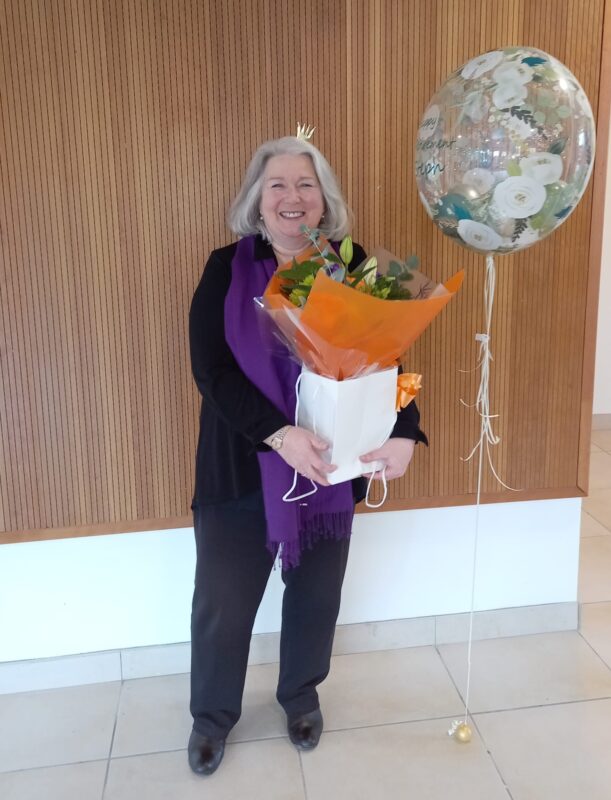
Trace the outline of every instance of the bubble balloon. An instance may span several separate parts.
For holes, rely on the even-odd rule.
[[[533,245],[554,231],[572,212],[585,190],[592,171],[595,145],[595,123],[588,98],[574,76],[563,64],[547,53],[529,47],[511,47],[486,53],[471,60],[454,72],[434,95],[422,117],[416,144],[416,179],[420,197],[430,216],[443,232],[465,247],[481,253],[508,253]]]

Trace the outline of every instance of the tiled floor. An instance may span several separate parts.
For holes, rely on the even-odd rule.
[[[189,773],[185,749],[190,727],[187,674],[0,696],[0,797],[4,800],[135,800],[207,798],[211,800],[370,800],[374,798],[426,800],[574,800],[609,800],[611,796],[611,763],[607,734],[611,721],[611,430],[593,433],[590,497],[584,501],[580,582],[581,630],[474,642],[471,700],[474,734],[470,745],[460,745],[445,734],[452,720],[461,714],[466,660],[466,645],[456,644],[335,656],[331,675],[320,690],[326,728],[317,751],[299,756],[285,736],[283,715],[274,698],[277,665],[260,665],[249,668],[243,717],[229,739],[223,764],[213,777],[201,779]]]

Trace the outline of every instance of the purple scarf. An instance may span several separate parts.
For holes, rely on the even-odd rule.
[[[254,298],[262,296],[270,279],[278,267],[274,257],[255,260],[255,235],[239,240],[232,264],[232,276],[224,307],[226,340],[240,367],[253,384],[290,420],[294,419],[296,397],[295,385],[301,369],[288,354],[280,356],[268,351],[257,315]],[[275,451],[257,452],[261,475],[267,530],[267,546],[274,556],[279,552],[283,570],[298,565],[304,548],[310,548],[322,538],[341,539],[350,537],[354,508],[351,481],[328,487],[319,486],[315,494],[296,502],[286,502],[281,499],[293,484],[294,470]],[[312,488],[309,481],[298,474],[296,487],[291,496],[303,495]]]

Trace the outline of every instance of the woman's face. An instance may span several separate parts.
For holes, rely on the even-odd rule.
[[[260,212],[273,244],[291,250],[301,249],[306,244],[300,227],[305,224],[310,228],[318,228],[324,209],[324,202],[322,192],[314,168],[312,160],[306,155],[282,155],[269,158],[264,171]]]

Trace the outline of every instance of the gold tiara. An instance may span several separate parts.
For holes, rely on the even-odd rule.
[[[302,125],[302,124],[298,122],[297,127],[297,138],[305,141],[309,141],[312,137],[314,132],[316,129],[314,126],[310,126],[306,124]]]

